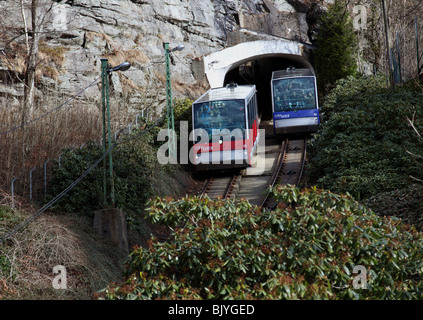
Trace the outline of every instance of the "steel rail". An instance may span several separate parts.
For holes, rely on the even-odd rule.
[[[305,166],[307,154],[307,142],[308,140],[306,136],[304,139],[304,148],[302,161],[301,168],[297,182],[297,184],[295,185],[299,186],[301,182]]]
[[[281,151],[279,155],[277,165],[272,175],[271,181],[269,185],[269,187],[273,187],[275,184],[279,176],[282,169],[284,163],[284,159],[287,151],[288,143],[288,138],[285,138],[282,142],[281,147]],[[261,207],[265,206],[265,205],[268,200],[269,196],[269,192],[267,192],[265,196],[263,198],[260,205]]]

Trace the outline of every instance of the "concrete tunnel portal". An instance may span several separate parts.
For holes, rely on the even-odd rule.
[[[258,108],[263,120],[270,120],[272,116],[271,101],[271,87],[270,87],[272,72],[285,69],[291,66],[298,68],[310,68],[314,73],[314,70],[308,58],[309,50],[304,44],[298,42],[287,40],[275,40],[269,41],[261,40],[259,41],[247,42],[216,52],[204,57],[205,72],[211,88],[222,87],[231,82],[239,84],[255,84],[257,88]]]

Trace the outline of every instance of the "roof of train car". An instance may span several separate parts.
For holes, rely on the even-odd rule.
[[[313,72],[309,69],[303,68],[302,69],[298,69],[284,70],[274,71],[272,74],[272,80],[278,79],[287,78],[306,76],[315,76]]]
[[[214,88],[209,90],[195,101],[194,103],[199,103],[218,100],[226,100],[245,99],[249,97],[256,90],[255,85],[239,85],[235,87],[228,87]]]

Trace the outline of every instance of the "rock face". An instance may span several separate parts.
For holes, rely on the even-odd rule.
[[[39,19],[43,19],[43,37],[40,46],[40,58],[38,78],[38,88],[49,87],[62,93],[74,93],[91,83],[100,76],[100,57],[108,58],[111,67],[128,60],[133,67],[125,73],[114,73],[112,77],[112,95],[125,103],[125,108],[136,112],[149,106],[156,108],[163,105],[165,98],[165,70],[163,42],[169,42],[171,47],[181,44],[185,45],[185,51],[173,53],[171,67],[174,96],[195,98],[209,87],[204,74],[203,57],[208,54],[245,41],[258,40],[270,37],[274,39],[282,38],[310,44],[314,41],[315,15],[322,10],[321,1],[291,0],[148,0],[78,0],[52,1],[40,0]],[[11,39],[24,28],[22,9],[17,0],[0,1],[0,9],[4,11],[14,7],[2,22],[3,29],[7,31],[7,39]],[[19,38],[1,46],[4,55],[10,57],[1,61],[0,72],[6,73],[15,72],[18,79],[22,74],[22,55],[11,51],[24,48],[24,38]],[[23,93],[18,80],[13,82],[14,86],[8,86],[5,75],[0,87],[0,92],[17,97]],[[100,98],[99,87],[91,86],[81,96],[98,102]],[[29,8],[23,9],[29,26],[31,17]]]

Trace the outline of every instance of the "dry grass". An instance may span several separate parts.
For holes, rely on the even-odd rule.
[[[110,53],[105,55],[105,59],[106,57],[109,61],[110,66],[116,66],[125,61],[129,62],[133,65],[144,65],[150,61],[146,54],[140,50],[133,49],[135,50],[114,50]]]
[[[63,148],[69,147],[73,148],[78,147],[90,140],[100,140],[102,130],[101,115],[98,107],[93,107],[75,100],[62,108],[24,127],[0,136],[0,148],[2,152],[0,159],[0,186],[10,188],[11,181],[16,176],[20,177],[17,183],[15,191],[21,195],[28,194],[28,172],[34,167],[40,168],[47,159],[57,159]],[[19,107],[8,107],[6,99],[0,106],[0,132],[21,126],[21,113]],[[32,120],[47,113],[55,107],[66,101],[67,97],[55,98],[49,96],[38,102]]]
[[[128,256],[116,247],[93,232],[93,223],[92,218],[76,214],[53,214],[45,213],[37,218],[10,238],[0,244],[0,299],[27,300],[47,299],[52,300],[63,300],[96,299],[96,293],[113,282],[120,283],[123,279],[124,264]],[[152,179],[153,187],[157,194],[162,196],[172,195],[178,198],[194,187],[190,174],[174,168],[168,171],[159,171],[154,173]],[[20,209],[10,209],[11,201],[10,193],[0,189],[0,198],[4,200],[0,204],[0,236],[28,218],[31,213],[35,212],[35,208],[22,198],[15,199],[15,207]],[[140,225],[135,229],[129,229],[130,241],[131,245],[145,245],[153,233],[158,237],[165,237],[167,230],[141,221]],[[55,276],[52,269],[59,264],[66,268],[67,276],[67,290],[54,289],[52,282]]]
[[[5,299],[23,300],[30,299],[93,299],[93,294],[107,285],[108,283],[121,280],[124,262],[127,257],[115,247],[98,238],[92,231],[92,223],[91,219],[74,215],[43,215],[38,218],[5,242],[0,244],[0,254],[2,258],[0,262],[0,298]],[[53,280],[56,276],[53,272],[53,268],[58,265],[66,267],[67,288],[62,290],[53,288]],[[28,217],[28,213],[15,210],[8,213],[14,215],[14,219],[8,219],[10,225],[12,220],[15,223]],[[1,226],[3,233],[5,226]]]

